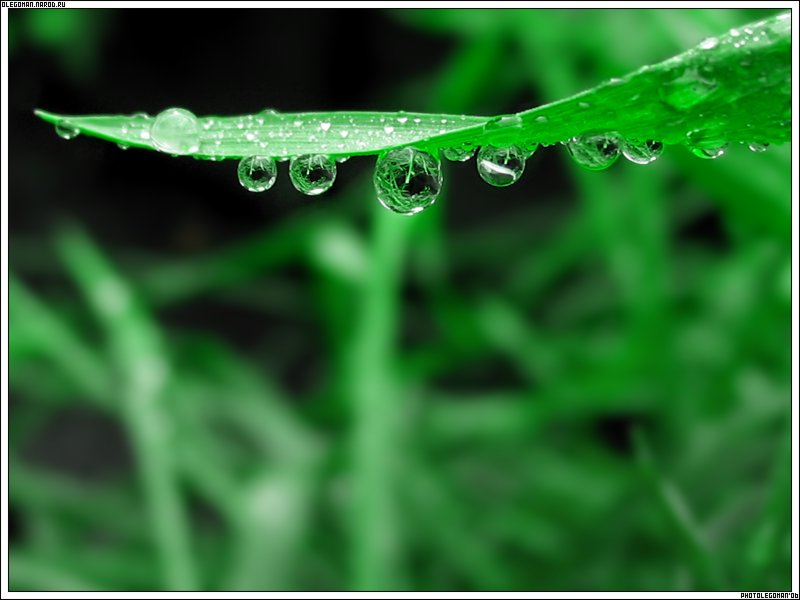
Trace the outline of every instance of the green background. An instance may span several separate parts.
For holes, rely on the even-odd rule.
[[[705,161],[674,145],[648,167],[620,161],[607,172],[581,171],[560,147],[540,148],[512,189],[493,189],[479,179],[473,162],[445,164],[443,193],[434,207],[410,219],[389,213],[373,197],[370,157],[341,163],[334,190],[311,199],[291,190],[283,163],[275,189],[251,195],[236,182],[235,164],[177,159],[82,138],[66,143],[31,113],[36,106],[64,114],[154,113],[178,105],[202,115],[261,111],[396,110],[503,114],[553,101],[680,52],[705,38],[777,12],[773,10],[9,11],[10,101],[10,423],[10,585],[13,590],[341,590],[595,590],[788,589],[790,582],[790,148],[777,146],[758,154],[733,146],[721,160]]]

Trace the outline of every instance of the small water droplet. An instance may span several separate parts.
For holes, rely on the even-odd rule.
[[[390,126],[384,126],[384,128],[383,128],[386,134],[390,134],[393,133],[394,129],[394,127]]]
[[[252,132],[248,132],[245,134],[245,138],[249,141],[253,141],[256,139],[256,135]]]
[[[525,155],[519,147],[514,145],[506,147],[485,146],[481,148],[477,158],[478,173],[484,181],[495,187],[504,187],[512,185],[519,180],[525,169]]]
[[[599,135],[585,135],[572,138],[566,144],[568,152],[574,161],[579,165],[590,170],[604,170],[615,163],[620,154],[618,141],[615,136],[601,134]]]
[[[651,163],[657,159],[661,154],[663,150],[663,145],[660,141],[648,140],[644,142],[622,141],[620,147],[622,153],[625,158],[634,163],[643,165]]]
[[[587,109],[590,108],[590,103],[584,101],[580,101],[578,104],[579,108],[583,109]]]
[[[678,110],[686,110],[701,102],[708,100],[713,93],[717,90],[719,86],[708,66],[686,68],[681,75],[659,88],[659,93],[663,101]]]
[[[188,110],[177,108],[170,108],[161,112],[156,118],[151,127],[151,136],[153,143],[159,151],[175,155],[184,155],[196,152],[199,148],[199,125],[196,116]]]
[[[399,124],[404,124],[408,121],[408,117],[399,117],[396,119]]]
[[[350,132],[346,130],[342,130],[341,132],[340,130],[340,135],[343,139],[344,138],[348,137],[349,133]]]
[[[336,162],[341,164],[346,162],[351,158],[348,156],[341,156],[337,158],[336,157]]]
[[[295,189],[304,194],[313,196],[318,195],[330,189],[336,178],[337,170],[336,163],[329,156],[318,154],[314,155],[302,155],[291,159],[289,170],[290,180]]]
[[[254,192],[262,192],[268,190],[274,185],[277,175],[277,167],[273,158],[265,156],[250,156],[242,159],[239,163],[237,171],[240,184],[249,191]]]
[[[121,143],[118,143],[117,146],[120,150],[128,150],[129,148],[129,146],[125,144]]]
[[[734,28],[730,30],[730,35],[734,37],[738,37],[740,34],[740,32],[736,29]]]
[[[279,114],[280,113],[276,110],[272,108],[264,108],[260,113],[260,115],[269,117],[270,116],[274,116]]]
[[[396,213],[406,215],[416,214],[434,204],[441,190],[442,178],[440,161],[432,155],[412,147],[407,147],[389,151],[381,156],[376,163],[373,179],[378,199],[383,206]]]
[[[691,152],[696,156],[705,159],[716,159],[724,155],[727,148],[727,144],[719,146],[702,146],[690,147]]]
[[[476,151],[476,147],[470,143],[466,143],[459,146],[446,148],[442,149],[442,154],[447,160],[455,162],[463,162],[467,161],[473,157]]]
[[[718,38],[714,37],[710,37],[705,39],[699,44],[702,49],[709,50],[715,48],[719,42]]]
[[[522,118],[517,114],[513,114],[491,118],[484,126],[485,131],[491,131],[503,129],[510,129],[522,127]]]
[[[535,121],[538,123],[544,123],[548,122],[548,117],[544,116],[545,115],[540,115],[535,118]]]
[[[323,131],[327,131],[330,129],[331,125],[331,123],[327,122],[323,122],[321,123],[320,124],[320,129]]]
[[[55,131],[57,135],[63,139],[68,140],[73,139],[79,135],[80,130],[68,121],[63,119],[58,121],[55,125]]]
[[[748,148],[753,152],[760,153],[766,151],[769,145],[768,143],[762,143],[754,142],[749,144],[748,143]]]

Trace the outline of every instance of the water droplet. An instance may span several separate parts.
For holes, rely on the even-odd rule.
[[[320,124],[320,129],[323,131],[327,131],[330,129],[331,125],[331,123],[327,122],[323,122],[321,123]]]
[[[399,124],[404,124],[408,121],[408,117],[399,117],[396,119]]]
[[[689,67],[680,76],[662,86],[658,91],[663,101],[678,110],[686,110],[701,102],[708,100],[719,86],[707,68]]]
[[[73,125],[68,121],[63,119],[58,121],[55,125],[55,131],[57,135],[63,139],[68,140],[73,139],[78,136],[80,132],[78,128]]]
[[[340,130],[340,135],[343,139],[344,138],[348,137],[349,133],[350,132],[346,130],[342,130],[341,132]]]
[[[416,214],[435,203],[442,186],[442,178],[440,161],[430,154],[411,147],[407,147],[389,151],[381,156],[377,161],[373,179],[378,199],[383,206],[396,213],[406,215]]]
[[[536,151],[540,145],[539,142],[531,140],[518,145],[523,152],[526,158],[530,158]]]
[[[727,144],[719,146],[702,146],[690,147],[691,152],[696,156],[705,159],[715,159],[724,155],[727,148]]]
[[[151,137],[154,145],[160,151],[175,155],[184,155],[196,152],[199,148],[199,125],[196,116],[188,110],[177,108],[171,108],[163,111],[157,116],[151,127]]]
[[[118,143],[117,146],[119,149],[124,150],[128,150],[129,148],[129,146],[125,144],[122,143]]]
[[[585,135],[572,138],[566,144],[567,150],[574,161],[581,166],[590,170],[602,170],[611,166],[619,158],[619,146],[617,138],[610,135],[602,134],[598,135]]]
[[[634,163],[643,165],[651,163],[657,159],[661,154],[663,150],[663,145],[660,141],[648,140],[644,142],[622,141],[620,145],[621,152],[625,158]]]
[[[718,45],[719,41],[716,37],[711,37],[704,39],[700,44],[701,49],[709,50],[714,48]]]
[[[748,144],[748,148],[753,152],[760,153],[766,151],[769,145],[770,144],[764,143],[753,142],[753,143]]]
[[[442,154],[447,160],[457,162],[463,162],[467,161],[473,157],[476,151],[476,147],[470,143],[465,143],[460,146],[446,148],[442,149]]]
[[[240,184],[246,189],[252,192],[262,192],[267,190],[272,187],[275,182],[277,175],[277,167],[273,158],[265,156],[250,156],[242,159],[239,163],[237,171]]]
[[[493,118],[484,124],[484,129],[488,131],[492,131],[500,129],[514,128],[518,128],[522,127],[522,118],[517,114],[513,114],[511,115],[506,115]]]
[[[548,121],[548,117],[544,116],[545,115],[540,115],[535,118],[535,121],[539,123],[545,123]]]
[[[292,158],[289,169],[290,180],[295,189],[304,194],[313,196],[318,195],[328,190],[333,184],[336,178],[337,170],[336,164],[333,159],[325,155],[315,154],[317,155],[304,155]]]
[[[393,133],[394,129],[394,127],[390,126],[384,126],[384,128],[383,128],[386,134],[390,134]]]
[[[336,162],[341,164],[347,162],[350,158],[350,156],[341,156],[337,158],[336,157]]]
[[[484,131],[492,135],[486,142],[497,147],[501,147],[509,145],[515,142],[519,132],[523,125],[522,118],[517,114],[511,114],[502,116],[494,117],[484,124]]]
[[[477,159],[478,171],[482,179],[491,185],[498,187],[505,187],[513,184],[519,180],[525,169],[525,155],[519,147],[513,145],[500,148],[492,146],[485,146],[481,148]]]
[[[734,37],[738,37],[740,34],[740,32],[736,29],[734,28],[730,30],[730,35]]]
[[[580,101],[578,104],[579,108],[583,109],[587,109],[590,108],[590,103],[584,101]]]

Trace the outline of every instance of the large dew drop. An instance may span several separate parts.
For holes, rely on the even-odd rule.
[[[643,165],[654,162],[661,154],[663,150],[663,143],[656,141],[648,140],[643,142],[627,141],[623,141],[620,145],[621,151],[625,158],[634,163]]]
[[[697,157],[705,159],[716,159],[724,155],[727,149],[727,144],[717,146],[702,146],[690,147],[690,151]]]
[[[378,199],[383,206],[396,213],[406,215],[415,214],[434,204],[441,190],[442,178],[440,161],[429,153],[409,147],[389,151],[381,156],[377,161],[373,179]]]
[[[337,170],[336,164],[333,159],[325,155],[303,155],[292,158],[289,168],[290,180],[295,189],[306,195],[318,195],[328,190],[333,184],[336,178]]]
[[[277,167],[273,158],[264,156],[250,156],[240,160],[238,167],[238,176],[240,184],[249,191],[254,192],[262,192],[268,190],[274,185],[277,175]]]
[[[566,144],[567,150],[574,161],[579,165],[590,170],[603,170],[614,164],[618,158],[620,153],[619,144],[616,136],[604,135],[585,135],[572,138]]]
[[[483,146],[478,154],[477,165],[479,174],[483,180],[493,186],[504,187],[514,184],[524,174],[526,155],[519,147],[513,145],[506,147],[499,148],[492,146]]]
[[[55,125],[55,131],[57,135],[63,139],[68,140],[73,139],[78,136],[80,132],[78,128],[71,124],[69,121],[63,119],[58,121]]]
[[[175,155],[182,155],[191,154],[198,151],[200,143],[200,127],[197,117],[189,111],[181,108],[171,108],[163,111],[157,116],[151,127],[150,136],[157,149],[163,152]]]

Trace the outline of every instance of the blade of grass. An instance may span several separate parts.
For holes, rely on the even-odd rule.
[[[637,140],[656,139],[668,144],[686,143],[688,138],[707,144],[742,142],[778,143],[789,141],[791,113],[790,13],[784,13],[704,41],[701,45],[658,64],[642,68],[618,80],[612,80],[580,94],[507,117],[486,117],[444,114],[355,112],[319,113],[275,113],[270,111],[237,117],[204,117],[198,121],[198,149],[190,154],[197,158],[218,160],[254,155],[285,157],[319,153],[337,156],[369,155],[412,144],[429,151],[463,145],[554,144],[588,132],[613,132]],[[38,117],[53,124],[66,123],[83,134],[130,146],[156,149],[150,134],[151,116],[67,116],[36,110]]]
[[[155,532],[155,541],[163,564],[165,583],[172,590],[186,590],[195,587],[195,574],[192,564],[187,520],[176,479],[175,467],[172,463],[172,427],[163,405],[169,366],[156,328],[126,284],[87,237],[77,230],[71,229],[60,234],[57,239],[57,251],[107,333],[117,370],[121,376],[119,394],[126,425],[130,434]]]
[[[690,509],[685,497],[674,484],[662,475],[656,463],[649,445],[641,429],[635,429],[632,436],[635,454],[640,466],[643,479],[672,526],[681,545],[686,549],[689,562],[695,577],[697,586],[707,589],[727,589],[725,585],[719,565]]]

